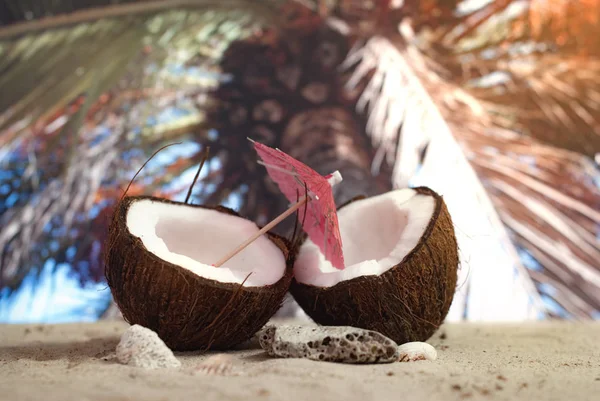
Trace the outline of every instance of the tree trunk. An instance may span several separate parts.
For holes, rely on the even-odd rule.
[[[391,189],[391,170],[388,165],[373,175],[370,169],[376,156],[365,130],[367,118],[355,112],[358,98],[366,83],[366,78],[348,90],[349,74],[343,72],[341,67],[353,43],[353,39],[331,28],[311,12],[291,2],[281,9],[281,19],[285,28],[260,31],[246,39],[233,42],[225,52],[220,63],[221,71],[231,77],[230,81],[221,84],[212,95],[214,107],[207,115],[212,127],[217,127],[219,139],[230,155],[223,162],[223,181],[207,203],[221,203],[225,196],[241,187],[246,188],[240,213],[262,226],[287,208],[288,201],[257,162],[256,154],[246,137],[280,149],[324,175],[339,170],[344,180],[333,190],[337,205],[359,195],[370,196]],[[280,234],[289,234],[294,225],[294,218],[289,218],[273,230]]]
[[[371,171],[371,166],[373,158],[373,151],[365,136],[362,124],[358,121],[353,110],[339,106],[337,107],[317,108],[305,111],[295,116],[290,122],[283,133],[281,143],[281,149],[295,158],[305,163],[324,176],[339,169],[344,181],[334,187],[334,196],[338,206],[359,195],[370,196],[391,190],[391,179],[389,175],[382,173],[374,177]]]

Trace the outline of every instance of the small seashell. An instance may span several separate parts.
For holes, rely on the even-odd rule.
[[[231,356],[224,354],[217,354],[208,358],[193,369],[193,372],[197,374],[210,375],[229,375],[232,373],[233,365],[233,360]]]
[[[399,356],[398,362],[407,362],[421,360],[432,360],[432,361],[437,359],[437,352],[435,348],[429,344],[424,342],[410,342],[398,346]]]

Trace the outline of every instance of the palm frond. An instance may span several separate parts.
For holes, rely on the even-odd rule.
[[[93,2],[81,1],[74,3],[69,0],[60,0],[51,4],[41,4],[37,10],[30,5],[25,5],[19,0],[3,0],[0,5],[11,11],[1,15],[5,19],[0,19],[0,40],[25,34],[71,26],[86,23],[91,23],[106,18],[133,17],[138,16],[147,17],[171,10],[191,9],[193,11],[206,11],[207,13],[240,10],[251,13],[256,19],[266,21],[276,25],[278,20],[273,18],[271,9],[281,5],[282,0],[268,0],[257,3],[247,0],[117,0],[101,0]],[[2,28],[2,23],[7,26]]]
[[[436,19],[437,24],[430,25],[432,40],[438,41],[446,48],[451,48],[459,52],[467,51],[470,55],[479,50],[487,50],[490,54],[490,49],[497,47],[497,51],[503,52],[513,45],[517,44],[526,47],[538,46],[543,51],[559,51],[564,54],[584,56],[597,56],[600,49],[598,21],[600,17],[600,2],[596,0],[558,0],[550,2],[543,0],[494,0],[465,2],[461,7],[469,10],[465,12],[455,11],[453,19]],[[414,28],[420,31],[423,27],[417,26]]]
[[[146,44],[153,43],[156,51],[160,52],[159,59],[168,51],[173,51],[166,42],[179,32],[184,32],[188,39],[184,46],[180,43],[178,47],[194,52],[193,44],[206,46],[207,38],[217,25],[226,25],[230,31],[224,35],[230,41],[243,35],[242,30],[249,25],[258,26],[261,19],[252,19],[248,12],[253,2],[235,1],[237,8],[227,9],[225,4],[215,5],[212,1],[193,2],[197,9],[204,9],[212,13],[198,11],[193,15],[181,10],[126,18],[106,18],[88,23],[81,23],[73,28],[64,28],[40,33],[34,32],[24,36],[2,42],[0,53],[5,61],[0,66],[0,89],[5,95],[0,103],[0,132],[8,133],[9,138],[3,140],[4,145],[32,123],[63,107],[88,88],[92,78],[101,79],[121,76],[133,57],[140,54]],[[215,60],[227,45],[227,40],[218,39],[213,34]],[[115,82],[108,78],[101,88],[100,93],[106,92]],[[198,33],[199,37],[193,40],[192,31]],[[7,27],[0,30],[6,34]],[[105,12],[104,8],[97,12]]]
[[[600,59],[583,59],[579,57],[567,57],[557,54],[529,55],[521,55],[489,60],[489,64],[493,64],[493,72],[463,81],[466,89],[481,101],[486,110],[492,115],[496,125],[518,130],[525,134],[549,144],[592,156],[600,149],[600,65]],[[577,135],[565,135],[564,132],[577,132]]]
[[[546,48],[545,53],[533,46],[528,47],[510,30],[513,22],[530,11],[526,6],[516,10],[512,1],[492,2],[433,32],[414,32],[408,24],[400,28],[401,36],[370,39],[348,62],[355,63],[356,81],[369,77],[368,89],[363,93],[364,104],[368,105],[372,139],[395,165],[396,180],[401,185],[418,182],[441,188],[454,181],[455,196],[463,205],[472,194],[485,200],[483,208],[495,226],[490,232],[501,233],[505,251],[504,267],[513,263],[524,278],[520,285],[539,302],[526,269],[518,261],[517,250],[527,253],[539,263],[534,266],[536,285],[541,293],[559,302],[572,317],[588,318],[600,309],[597,297],[591,295],[598,292],[600,241],[598,237],[600,194],[597,169],[590,159],[580,154],[594,155],[600,148],[598,140],[596,59],[571,56]],[[460,185],[445,174],[446,170],[454,171],[454,152],[460,155],[462,175],[475,170],[476,175]],[[492,282],[479,282],[481,276],[476,273],[468,279],[475,283],[470,290],[495,287]],[[445,135],[445,147],[436,146],[436,139]],[[432,37],[449,47],[431,45]],[[492,84],[486,83],[499,75],[505,77]],[[500,221],[507,227],[509,236],[498,225]],[[470,203],[472,211],[483,206]],[[457,219],[462,215],[459,211],[453,211]],[[473,266],[485,266],[483,260]],[[421,179],[410,179],[416,173]]]
[[[558,274],[570,290],[562,296],[587,302],[590,309],[600,309],[600,303],[591,295],[600,289],[600,244],[596,235],[597,228],[600,223],[600,191],[594,180],[598,173],[590,160],[580,155],[540,144],[530,139],[516,136],[511,138],[485,137],[478,136],[473,142],[479,142],[472,162],[479,174],[489,182],[488,190],[500,212],[503,220],[514,235],[517,243],[535,255],[546,269],[553,269],[553,274]],[[581,292],[581,285],[584,281],[589,290],[596,288],[591,292]]]
[[[564,52],[573,53],[585,56],[600,55],[600,29],[599,25],[600,19],[600,0],[580,0],[576,1],[562,0],[554,1],[550,3],[542,0],[530,0],[527,12],[522,19],[516,22],[520,23],[516,28],[520,28],[520,34],[525,35],[539,42],[551,43],[559,48]]]
[[[550,6],[543,1],[531,0],[526,2],[506,1],[495,1],[472,11],[473,15],[484,15],[483,24],[474,24],[468,16],[461,18],[450,28],[438,28],[433,36],[423,42],[438,41],[445,45],[420,49],[447,67],[445,78],[466,89],[478,99],[494,119],[494,124],[518,131],[552,145],[579,152],[593,157],[600,147],[600,122],[598,118],[600,96],[599,65],[597,36],[586,30],[586,35],[577,33],[600,16],[600,3],[596,1],[560,1]],[[577,135],[564,135],[565,132],[577,132]]]
[[[230,9],[208,2],[194,2],[195,11],[169,11],[117,18],[108,18],[40,32],[35,20],[28,33],[0,42],[0,90],[2,94],[0,112],[0,162],[4,171],[17,173],[0,175],[0,225],[0,287],[15,289],[29,271],[39,271],[49,257],[57,264],[68,263],[86,279],[102,280],[101,254],[108,216],[121,187],[149,154],[165,143],[181,140],[203,144],[207,142],[207,130],[198,128],[204,123],[204,93],[219,84],[222,77],[214,72],[221,54],[232,41],[243,37],[262,24],[262,17],[247,13],[253,6]],[[175,180],[192,167],[202,155],[198,152],[176,160],[166,169],[149,168],[131,192],[177,196]],[[161,111],[174,108],[186,112],[173,123],[151,122]]]
[[[444,82],[433,74],[416,48],[409,45],[402,48],[384,38],[371,39],[348,58],[348,66],[353,66],[355,73],[353,83],[367,78],[367,73],[374,71],[359,103],[366,105],[370,121],[369,130],[375,146],[386,152],[390,163],[395,163],[395,185],[427,185],[443,195],[455,223],[463,267],[459,281],[473,284],[460,289],[449,315],[456,320],[463,316],[466,296],[476,297],[476,302],[468,310],[469,318],[478,319],[493,311],[505,318],[532,318],[544,310],[541,301],[485,189],[459,143],[461,126],[450,121],[439,111],[445,95],[462,92],[457,88],[446,87]],[[480,108],[469,108],[470,115],[462,115],[462,119],[479,119],[477,113],[484,113]],[[482,297],[476,291],[489,291],[493,288],[506,292]]]

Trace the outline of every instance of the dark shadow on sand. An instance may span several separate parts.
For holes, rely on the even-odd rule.
[[[37,361],[49,361],[63,359],[73,362],[79,362],[83,359],[88,359],[93,358],[100,359],[108,355],[115,350],[120,337],[110,336],[108,337],[95,338],[85,341],[76,341],[60,343],[41,343],[41,342],[17,346],[0,346],[0,361],[5,362],[11,362],[23,359],[27,359]]]
[[[241,357],[240,359],[244,361],[251,362],[263,362],[265,361],[274,359],[275,358],[269,356],[265,351],[261,351],[263,352],[258,352],[253,354]]]

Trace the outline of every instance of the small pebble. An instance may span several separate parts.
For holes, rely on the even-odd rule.
[[[437,359],[437,352],[434,347],[427,343],[423,342],[411,342],[403,344],[399,347],[399,362],[405,362],[423,360],[432,360],[432,361]]]
[[[139,325],[133,325],[123,334],[119,343],[116,349],[116,355],[119,362],[128,365],[148,369],[171,368],[179,368],[181,364],[170,350],[154,331]]]
[[[399,359],[398,346],[394,341],[377,332],[358,328],[343,326],[278,326],[268,325],[260,332],[259,339],[261,346],[269,355],[286,358],[304,358],[319,361],[356,364],[377,363],[390,363]]]

